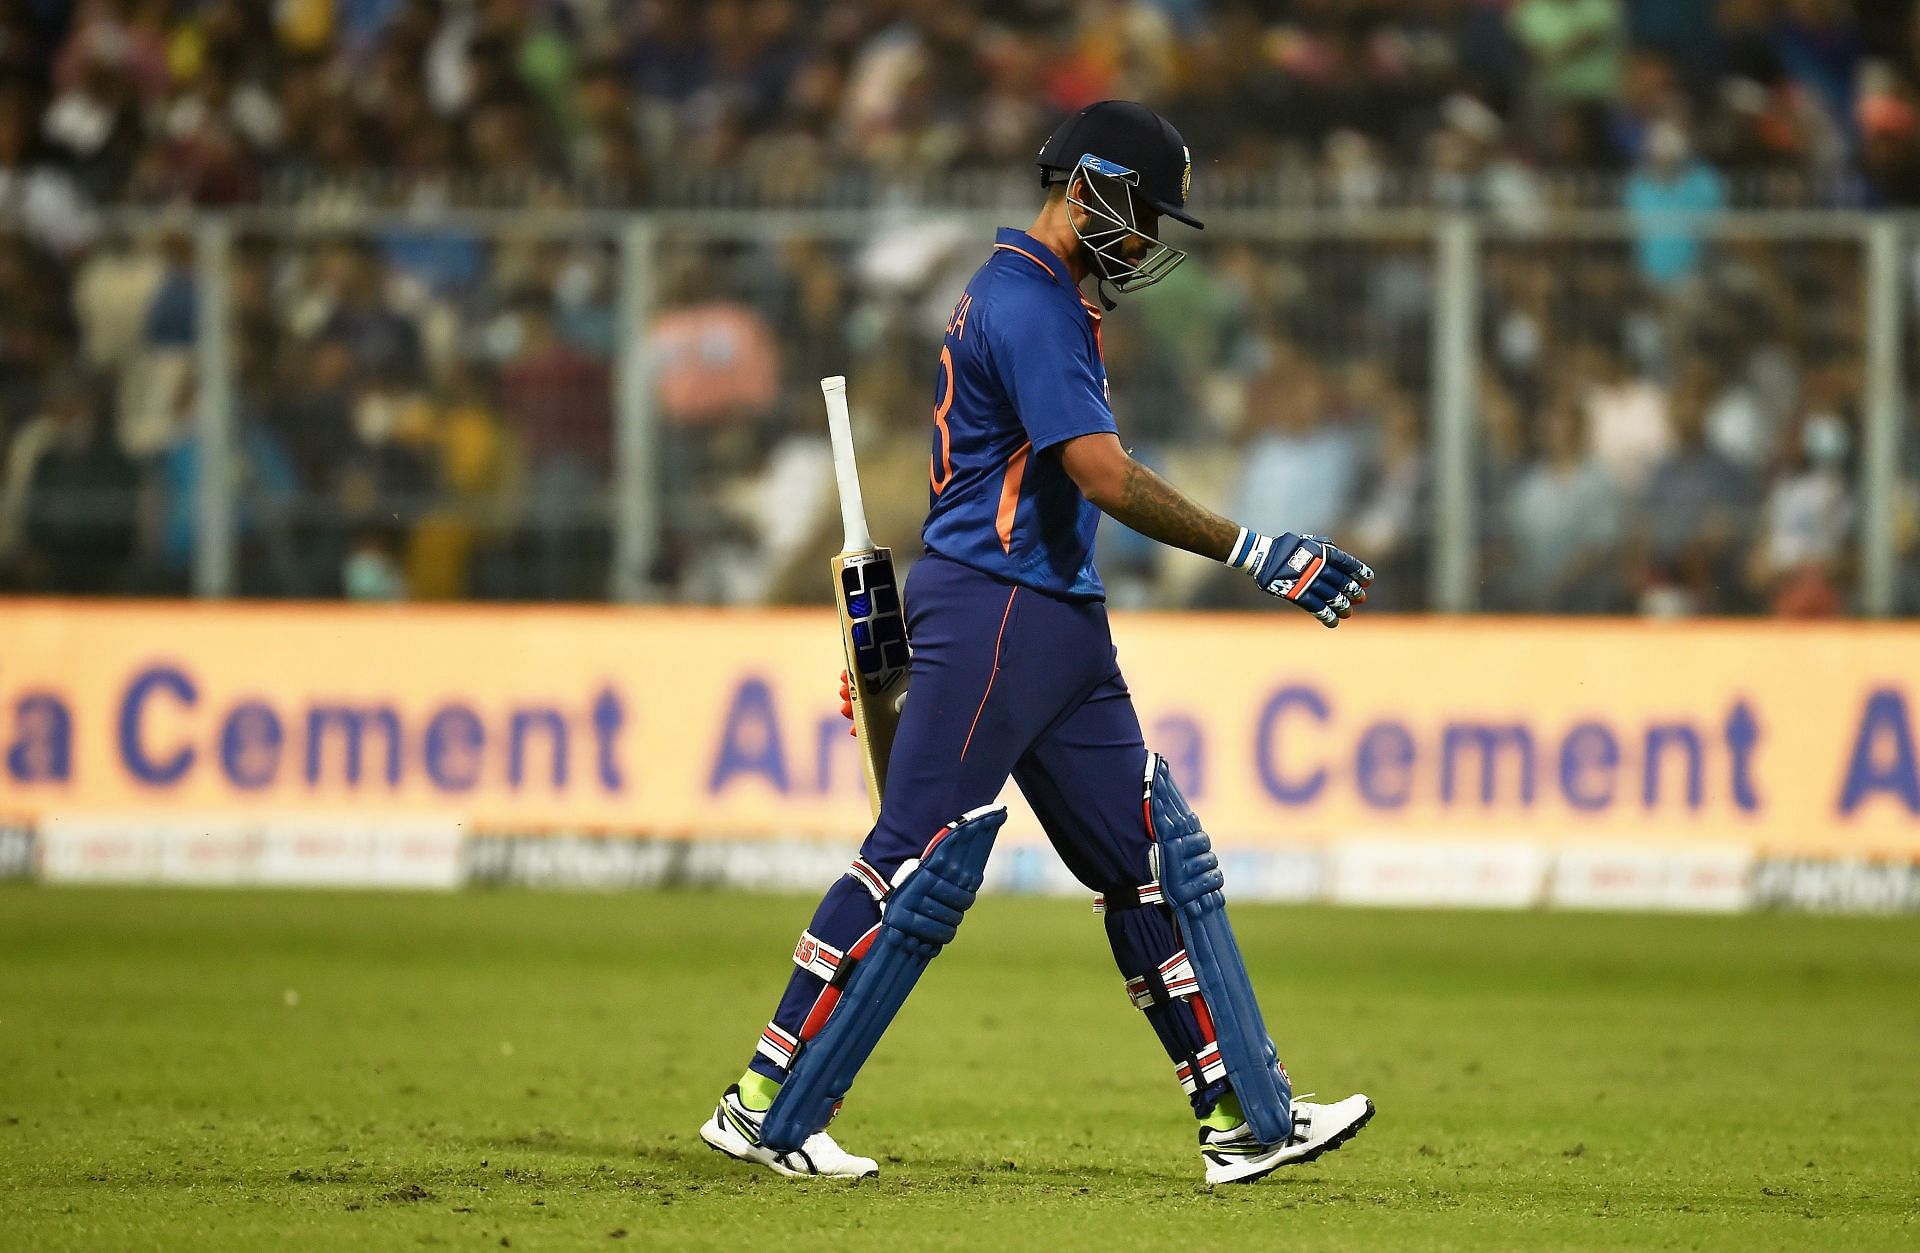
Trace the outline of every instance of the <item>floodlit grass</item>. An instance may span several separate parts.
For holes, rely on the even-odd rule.
[[[884,1164],[877,1182],[787,1181],[709,1153],[694,1134],[769,1014],[811,902],[792,897],[694,893],[600,896],[488,893],[441,896],[46,889],[0,889],[0,1249],[504,1247],[517,1248],[1152,1248],[1920,1248],[1920,919],[1719,918],[1383,912],[1246,907],[1234,911],[1283,1055],[1303,1090],[1372,1093],[1381,1115],[1343,1151],[1248,1188],[1204,1188],[1183,1099],[1146,1026],[1128,1003],[1085,903],[985,897],[883,1043],[834,1131]]]

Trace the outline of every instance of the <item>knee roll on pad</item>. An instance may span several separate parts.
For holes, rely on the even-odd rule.
[[[762,1123],[761,1140],[774,1150],[792,1151],[825,1125],[929,962],[954,937],[981,884],[995,836],[1008,817],[1005,807],[995,806],[972,810],[937,833],[919,859],[904,864],[884,898],[880,923],[846,955],[855,965],[813,1036],[799,1040],[791,1054],[788,1076]]]
[[[1223,874],[1201,823],[1174,784],[1164,758],[1150,752],[1145,772],[1144,807],[1157,861],[1158,880],[1181,937],[1232,1088],[1255,1135],[1264,1143],[1282,1143],[1292,1135],[1291,1087],[1268,1033],[1226,911]]]
[[[897,893],[883,914],[883,924],[891,923],[894,928],[936,951],[954,938],[965,912],[973,902],[977,886],[966,887],[941,877],[937,871],[926,875],[924,891],[905,898]],[[924,861],[915,873],[927,870]]]

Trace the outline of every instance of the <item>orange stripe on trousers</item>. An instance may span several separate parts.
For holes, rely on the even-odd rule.
[[[993,664],[986,690],[978,707],[962,749],[961,760],[964,761],[980,717],[989,698],[999,669],[999,660],[1006,627],[1018,588],[1010,588],[1008,600],[997,636],[993,657]]]

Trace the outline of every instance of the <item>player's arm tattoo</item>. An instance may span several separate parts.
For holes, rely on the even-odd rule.
[[[1141,462],[1128,457],[1120,487],[1112,500],[1101,504],[1105,512],[1136,531],[1159,542],[1219,561],[1227,560],[1239,535],[1238,525],[1196,503]]]

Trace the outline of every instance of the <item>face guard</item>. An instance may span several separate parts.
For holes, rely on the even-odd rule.
[[[1134,193],[1140,182],[1138,172],[1089,154],[1081,158],[1068,180],[1068,202],[1089,216],[1084,227],[1068,215],[1076,235],[1091,256],[1097,276],[1124,294],[1157,283],[1186,259],[1186,253],[1157,240],[1137,227]],[[1147,246],[1137,262],[1128,258],[1125,251],[1130,240],[1137,239]]]

